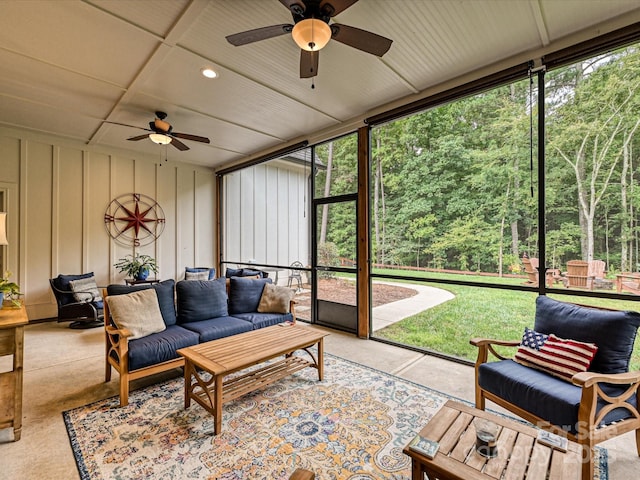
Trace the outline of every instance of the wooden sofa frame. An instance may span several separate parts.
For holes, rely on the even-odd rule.
[[[478,348],[478,354],[475,366],[475,398],[476,408],[484,411],[486,400],[489,400],[537,426],[543,429],[566,437],[582,446],[583,450],[582,480],[592,480],[594,471],[592,459],[594,446],[599,443],[631,431],[635,431],[637,453],[640,457],[640,412],[626,401],[636,393],[636,402],[640,401],[640,371],[615,374],[603,374],[591,372],[582,372],[572,376],[572,383],[582,389],[581,400],[578,413],[578,427],[576,436],[553,424],[479,387],[479,366],[488,361],[490,354],[499,360],[509,359],[495,351],[495,346],[518,348],[520,341],[508,341],[474,338],[469,342]],[[598,428],[606,414],[618,407],[624,408],[632,414],[631,418]],[[617,397],[611,397],[602,391],[600,383],[623,385],[630,385],[623,394]],[[596,413],[598,399],[605,401],[608,404]]]
[[[111,325],[109,309],[107,300],[108,294],[107,290],[103,289],[102,294],[104,301],[104,315],[105,337],[105,383],[111,381],[112,368],[118,372],[119,376],[119,389],[120,407],[128,405],[128,399],[130,388],[130,383],[135,380],[177,368],[184,368],[184,357],[179,357],[168,361],[152,365],[132,371],[129,370],[128,359],[128,346],[129,338],[132,334],[128,329],[124,328],[118,329]],[[294,308],[296,301],[293,299],[290,303],[290,310],[295,323],[296,317]]]

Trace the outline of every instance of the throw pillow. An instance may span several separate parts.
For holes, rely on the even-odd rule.
[[[587,371],[598,349],[595,344],[560,338],[553,334],[548,335],[540,333],[525,327],[521,343],[514,358],[515,362],[544,371],[562,379],[570,381],[573,375],[577,373]]]
[[[153,333],[157,333],[165,330],[166,328],[160,309],[156,292],[154,289],[144,289],[132,293],[121,295],[115,295],[107,297],[107,302],[114,322],[118,328],[127,328],[132,334],[128,339],[135,339],[144,337]]]
[[[210,268],[208,267],[186,267],[185,270],[185,279],[187,279],[186,273],[188,273],[207,272],[208,274],[207,278],[203,278],[203,280],[211,280],[215,279],[216,269],[215,267]]]
[[[290,312],[290,301],[294,298],[295,290],[291,288],[266,283],[264,287],[260,301],[257,310],[260,313],[280,313],[285,314]]]
[[[201,321],[219,317],[225,317],[228,315],[227,296],[225,285],[226,278],[220,278],[210,281],[184,281],[178,282],[176,286],[177,308],[177,320],[179,324]]]
[[[107,292],[109,296],[114,295],[121,295],[147,289],[152,289],[156,291],[160,308],[165,325],[169,326],[176,324],[175,289],[175,281],[172,279],[168,279],[152,285],[132,285],[112,284],[107,287]]]
[[[79,279],[70,281],[69,285],[74,297],[77,302],[95,302],[102,301],[102,297],[93,276],[92,277]]]
[[[247,313],[256,312],[261,298],[263,289],[265,284],[272,283],[271,279],[267,278],[251,279],[248,277],[233,277],[230,279],[229,300],[229,314]]]
[[[192,281],[196,280],[207,281],[209,280],[209,273],[208,271],[204,271],[194,272],[186,271],[185,274],[185,280],[188,281]]]

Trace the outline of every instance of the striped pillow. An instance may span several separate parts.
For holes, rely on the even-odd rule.
[[[548,335],[540,333],[525,327],[525,331],[520,345],[514,359],[518,363],[549,373],[564,380],[570,381],[573,375],[577,373],[587,371],[598,349],[595,344],[560,338],[552,334]]]

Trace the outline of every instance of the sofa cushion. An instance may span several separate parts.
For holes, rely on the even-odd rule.
[[[182,327],[198,334],[200,343],[230,336],[253,330],[252,324],[237,318],[226,316],[201,321],[181,324]]]
[[[225,283],[226,278],[219,278],[217,279],[208,281],[184,281],[178,282],[176,286],[177,306],[177,318],[178,324],[184,324],[190,322],[197,322],[217,317],[223,317],[228,315],[227,298]]]
[[[198,334],[176,325],[171,325],[161,332],[152,334],[142,338],[133,340],[129,342],[128,356],[129,362],[129,371],[137,370],[141,368],[171,360],[179,357],[176,351],[181,348],[192,346],[198,344]]]
[[[295,295],[295,290],[291,288],[269,284],[265,284],[263,290],[257,310],[259,312],[263,313],[267,312],[278,313],[289,313],[290,309],[290,303],[293,299]]]
[[[598,350],[588,370],[601,373],[620,373],[627,372],[630,359],[632,353],[637,330],[640,325],[640,313],[631,311],[610,311],[578,306],[573,304],[558,301],[545,296],[538,296],[536,300],[536,310],[534,330],[541,333],[548,334],[552,333],[561,338],[570,338],[581,342],[597,344]]]
[[[515,361],[529,367],[536,368],[568,381],[577,373],[587,371],[597,351],[597,347],[595,344],[579,342],[568,339],[562,339],[552,334],[548,335],[539,333],[526,327],[521,342],[514,358]]]
[[[521,365],[511,360],[494,361],[480,365],[478,375],[478,384],[484,389],[536,416],[575,434],[577,430],[578,411],[581,398],[581,388],[541,371]],[[605,416],[603,424],[608,424],[631,416],[627,410],[622,408],[616,408]],[[626,390],[626,386],[603,385],[603,389],[607,394],[618,395]],[[599,411],[605,404],[601,400],[597,403]],[[636,405],[635,394],[629,401],[632,405]]]
[[[156,292],[160,309],[165,325],[169,326],[176,324],[175,298],[174,291],[175,282],[172,278],[152,285],[147,284],[141,285],[124,285],[112,284],[107,287],[108,295],[116,295],[127,294],[136,291],[153,288]]]
[[[159,306],[156,292],[152,289],[146,289],[123,295],[117,295],[109,296],[107,299],[113,321],[119,329],[124,328],[128,329],[131,333],[130,340],[144,337],[153,333],[157,333],[166,329]]]
[[[64,305],[77,302],[72,293],[70,282],[76,280],[85,279],[95,277],[93,272],[83,274],[75,275],[67,275],[61,274],[57,277],[52,280],[54,284],[57,289],[63,291],[68,291],[70,294],[60,294],[60,300],[61,304]]]
[[[215,278],[216,270],[215,268],[203,267],[185,267],[185,280],[212,280]],[[201,274],[204,273],[207,275],[193,275],[196,274]]]
[[[265,283],[272,283],[270,278],[251,279],[240,277],[230,277],[229,302],[229,314],[256,312],[258,307]]]
[[[242,313],[234,314],[234,317],[250,323],[253,327],[253,330],[289,321],[293,321],[293,315],[290,313],[283,314],[279,313],[265,313],[251,312],[249,313]]]

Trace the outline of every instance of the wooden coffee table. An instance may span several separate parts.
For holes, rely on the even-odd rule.
[[[294,324],[287,326],[276,325],[200,344],[195,346],[180,349],[176,352],[185,358],[185,408],[189,407],[192,398],[214,416],[214,435],[221,432],[223,404],[251,392],[265,387],[304,368],[311,367],[317,369],[319,380],[323,380],[323,340],[328,333],[312,327]],[[244,373],[225,379],[228,375],[268,361],[277,357],[283,358]],[[292,353],[301,349],[307,352],[309,359]],[[317,357],[308,349],[317,344]]]
[[[449,400],[419,433],[423,436],[441,443],[435,458],[430,459],[406,447],[402,451],[412,458],[412,480],[423,480],[425,472],[429,479],[452,480],[523,479],[546,479],[579,480],[581,476],[581,448],[577,443],[569,442],[567,452],[554,450],[536,441],[538,430],[530,426],[483,411]],[[476,431],[472,422],[477,417],[487,418],[502,427],[498,437],[498,456],[489,460],[475,452]]]

